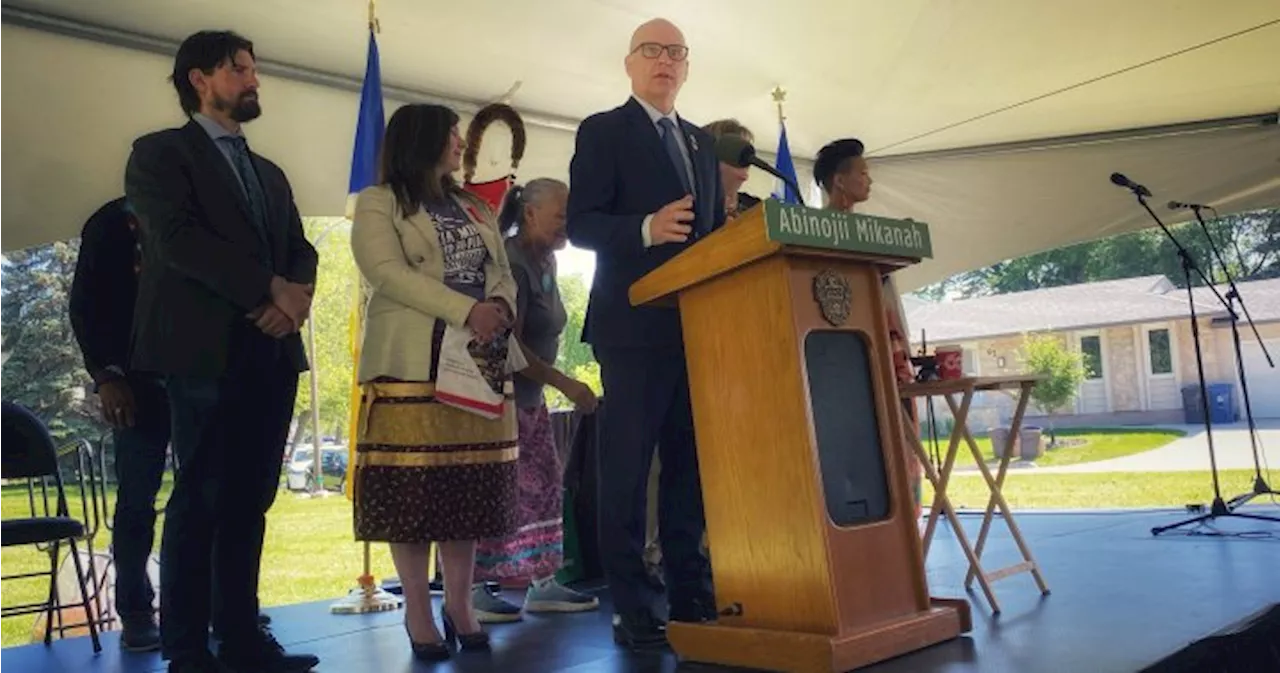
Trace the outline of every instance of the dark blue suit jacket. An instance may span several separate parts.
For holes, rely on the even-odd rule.
[[[675,307],[632,307],[627,296],[630,285],[724,224],[724,195],[712,136],[681,118],[680,123],[693,166],[696,189],[694,233],[684,244],[666,243],[645,249],[641,232],[643,219],[686,193],[655,126],[643,107],[633,98],[620,107],[588,117],[578,128],[575,153],[571,162],[567,230],[572,244],[596,252],[596,266],[582,340],[601,347],[646,347],[679,346],[682,342],[679,315]]]

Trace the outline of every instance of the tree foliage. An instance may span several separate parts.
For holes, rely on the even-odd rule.
[[[1047,335],[1027,336],[1022,347],[1024,361],[1028,372],[1046,377],[1031,390],[1031,400],[1043,413],[1050,416],[1072,403],[1085,376],[1084,365],[1081,355],[1068,350],[1062,339]]]
[[[304,219],[305,232],[319,253],[316,289],[310,318],[315,331],[315,353],[311,354],[308,346],[309,360],[317,377],[320,423],[322,436],[344,437],[349,416],[351,376],[354,365],[352,360],[350,318],[359,277],[351,252],[349,222],[344,218],[316,217]],[[298,438],[311,438],[311,411],[310,371],[300,377],[295,413],[299,426]],[[307,330],[304,326],[303,337],[306,342]]]
[[[568,317],[555,365],[557,369],[571,377],[584,382],[598,394],[602,392],[599,369],[590,346],[581,340],[585,315],[590,291],[581,275],[560,275],[557,280],[560,292]],[[546,388],[545,393],[549,409],[569,409],[574,406],[557,390]]]
[[[101,419],[97,396],[89,392],[92,384],[73,334],[68,313],[68,300],[79,249],[79,239],[34,247],[6,254],[0,286],[3,294],[1,327],[3,344],[3,398],[28,408],[45,422],[56,440],[65,441],[77,436],[95,439],[107,429]]]
[[[1138,231],[1004,261],[988,267],[957,275],[919,291],[920,296],[935,300],[950,296],[968,297],[1019,292],[1037,289],[1151,275],[1164,275],[1180,287],[1185,287],[1184,275],[1174,246],[1157,227]],[[1233,277],[1240,281],[1280,276],[1280,208],[1231,215],[1207,221],[1207,226]],[[1198,224],[1193,221],[1170,228],[1173,234],[1214,282],[1224,282],[1221,268]],[[1192,272],[1191,285],[1203,285],[1203,281]]]

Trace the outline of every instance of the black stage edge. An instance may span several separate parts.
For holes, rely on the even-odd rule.
[[[1276,604],[1192,644],[1181,651],[1145,669],[1140,673],[1273,673],[1280,670],[1280,604]]]
[[[1177,515],[1176,509],[1114,512],[1022,512],[1017,515],[1024,534],[1054,593],[1043,599],[1026,573],[995,584],[1005,612],[993,619],[980,596],[972,595],[974,629],[970,635],[864,669],[867,673],[1134,673],[1176,673],[1276,671],[1275,649],[1280,641],[1280,532],[1275,525],[1222,519],[1214,524],[1219,533],[1256,534],[1250,537],[1150,536],[1150,528]],[[728,670],[722,668],[678,663],[671,652],[631,653],[612,644],[608,610],[574,615],[530,616],[522,623],[492,627],[494,650],[491,654],[466,653],[440,665],[413,662],[398,612],[348,616],[330,615],[327,601],[271,608],[274,634],[292,650],[314,652],[322,658],[318,673],[504,672],[633,673]],[[103,636],[104,652],[94,657],[87,637],[11,648],[0,652],[0,668],[28,673],[139,673],[165,670],[158,654],[134,655],[120,651],[118,632]],[[927,565],[932,591],[937,596],[961,596],[966,565],[949,527],[941,526]],[[991,567],[1000,567],[1019,558],[1005,526],[995,523],[987,556]],[[971,536],[981,523],[980,513],[961,516]],[[1280,514],[1280,507],[1257,502],[1259,513]],[[1251,663],[1251,658],[1273,656],[1267,665]]]

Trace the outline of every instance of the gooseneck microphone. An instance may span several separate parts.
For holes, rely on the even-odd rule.
[[[754,146],[746,140],[736,136],[724,135],[717,139],[715,145],[716,155],[719,161],[740,168],[755,166],[784,181],[784,183],[793,189],[804,206],[803,196],[798,186],[793,179],[784,175],[774,167],[757,156]]]
[[[1127,188],[1140,196],[1150,197],[1152,194],[1146,187],[1131,180],[1121,173],[1111,173],[1110,180],[1113,184]]]

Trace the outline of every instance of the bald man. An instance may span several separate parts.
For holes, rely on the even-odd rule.
[[[589,117],[580,124],[570,169],[571,187],[568,206],[568,234],[573,245],[596,251],[597,262],[584,329],[584,341],[590,343],[600,365],[604,389],[599,458],[599,524],[601,559],[614,601],[614,641],[631,647],[664,644],[665,624],[655,613],[657,598],[642,558],[645,539],[646,483],[656,444],[661,463],[658,493],[659,527],[670,619],[697,622],[716,618],[709,565],[699,546],[705,527],[679,312],[671,307],[631,307],[627,294],[631,284],[724,224],[724,195],[712,137],[676,113],[676,98],[687,77],[689,49],[680,30],[669,21],[657,19],[639,26],[633,35],[624,61],[633,94],[624,105]]]

